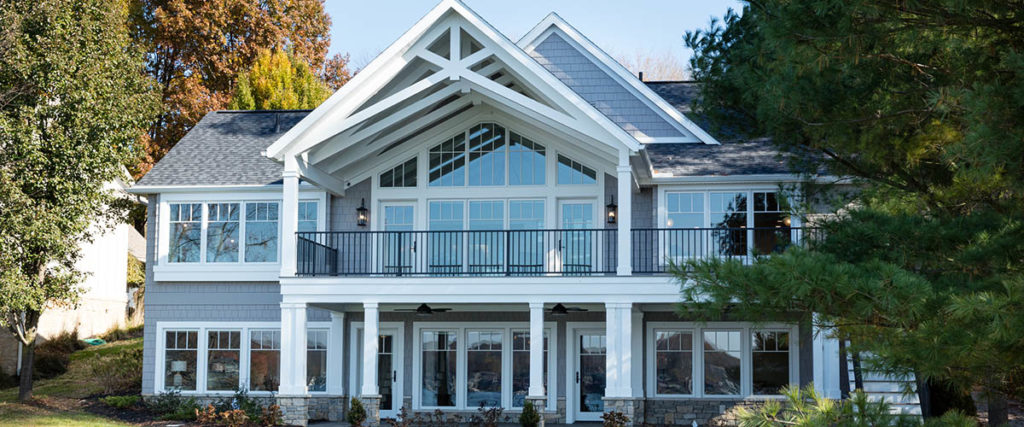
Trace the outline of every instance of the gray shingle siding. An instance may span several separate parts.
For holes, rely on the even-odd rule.
[[[283,169],[282,165],[260,154],[285,132],[307,115],[309,111],[297,110],[281,112],[244,112],[218,111],[209,113],[198,123],[138,182],[137,186],[200,186],[223,185],[266,185],[280,182]]]
[[[611,120],[635,137],[683,137],[683,134],[612,77],[602,70],[592,61],[557,34],[551,34],[530,53],[541,65]]]
[[[345,197],[331,197],[330,204],[330,213],[328,224],[329,230],[334,231],[367,231],[369,227],[360,227],[357,225],[356,210],[364,199],[368,204],[371,200],[371,187],[370,178],[363,181],[346,189]]]

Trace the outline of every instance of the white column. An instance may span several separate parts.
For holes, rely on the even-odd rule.
[[[363,383],[361,393],[362,396],[377,396],[379,392],[378,385],[378,361],[379,329],[379,306],[377,302],[364,302],[363,356]]]
[[[618,303],[606,303],[606,384],[605,397],[619,397],[621,393],[620,390],[620,380],[621,330],[620,311]]]
[[[631,237],[632,215],[631,209],[632,205],[632,186],[633,180],[628,151],[621,151],[617,170],[618,216],[617,221],[617,275],[624,276],[632,274],[631,258],[632,254],[631,245],[632,241]]]
[[[543,380],[543,373],[544,353],[543,348],[544,318],[544,304],[539,302],[532,302],[529,304],[530,312],[530,345],[529,349],[530,353],[530,378],[528,394],[529,397],[538,397],[545,396],[545,386]]]
[[[618,344],[620,361],[619,366],[619,396],[624,397],[632,397],[633,341],[632,313],[631,304],[624,304],[619,307],[618,314],[620,335]]]
[[[327,385],[327,392],[331,395],[344,395],[344,382],[342,376],[343,369],[344,339],[344,322],[345,312],[332,312],[331,313],[331,324],[328,348]]]
[[[814,337],[812,341],[813,367],[813,380],[815,390],[826,398],[837,399],[841,397],[839,383],[840,379],[839,370],[840,357],[838,340],[828,336],[831,330],[813,326]]]
[[[284,396],[303,396],[307,395],[306,372],[306,355],[307,347],[306,324],[306,303],[289,303],[281,302],[281,366],[279,395]]]
[[[632,365],[632,371],[630,375],[633,394],[633,397],[644,397],[643,382],[643,366],[642,362],[643,348],[643,311],[631,311],[632,349],[632,355],[636,356]]]
[[[281,266],[280,277],[291,277],[296,275],[297,247],[296,233],[298,222],[299,178],[297,160],[291,155],[285,157],[285,166],[283,174],[283,189],[281,219]]]

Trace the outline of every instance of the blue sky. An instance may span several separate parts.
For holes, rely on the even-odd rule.
[[[683,47],[682,36],[686,30],[705,28],[712,16],[722,17],[729,8],[740,11],[742,4],[736,0],[464,0],[464,2],[515,42],[551,11],[556,12],[601,47],[613,55],[634,56],[638,53],[654,55],[675,55],[684,64],[691,54]],[[326,8],[332,20],[330,53],[341,52],[350,53],[353,66],[362,67],[395,40],[433,7],[439,0],[326,0]]]

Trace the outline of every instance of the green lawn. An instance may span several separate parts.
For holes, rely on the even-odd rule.
[[[91,361],[98,355],[104,356],[135,348],[142,348],[143,342],[141,337],[87,348],[74,353],[70,357],[71,362],[66,373],[55,378],[34,381],[33,395],[38,399],[31,404],[16,404],[18,389],[14,387],[0,390],[0,425],[43,426],[124,426],[130,425],[118,421],[87,413],[79,408],[81,399],[100,393],[104,390],[92,377],[89,366]]]
[[[0,404],[0,425],[39,426],[73,426],[90,427],[127,426],[131,425],[99,416],[86,413],[81,411],[4,402]]]

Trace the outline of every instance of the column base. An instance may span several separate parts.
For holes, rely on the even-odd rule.
[[[544,427],[546,423],[546,419],[550,414],[547,410],[547,406],[548,400],[546,396],[527,396],[525,399],[526,402],[532,402],[540,417],[539,423],[536,425],[539,427]]]
[[[626,424],[628,426],[639,426],[644,425],[644,398],[624,397],[603,397],[605,413],[612,412],[619,412],[625,414],[629,420]]]
[[[282,396],[278,395],[276,399],[282,413],[282,420],[285,425],[289,425],[306,426],[308,422],[309,400],[308,396]]]
[[[366,420],[362,425],[365,427],[377,427],[381,425],[380,410],[380,405],[382,397],[379,395],[363,395],[358,398],[361,402],[366,412]]]

